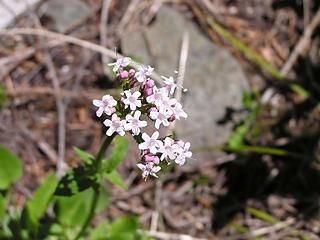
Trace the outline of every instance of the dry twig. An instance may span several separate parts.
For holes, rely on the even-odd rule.
[[[110,5],[112,1],[113,0],[104,0],[101,12],[100,25],[100,45],[103,46],[107,46],[107,26],[109,11]],[[107,68],[106,67],[109,60],[108,60],[107,56],[103,55],[101,56],[102,60],[102,64],[103,70],[105,73],[106,74],[108,74]]]
[[[88,41],[84,40],[71,36],[58,33],[42,29],[36,28],[15,28],[8,30],[4,29],[0,30],[0,35],[34,35],[60,40],[60,41],[70,43],[99,53],[107,56],[114,59],[125,57],[123,55],[107,48]],[[154,72],[153,72],[152,76],[154,80],[156,80],[159,84],[163,85],[162,80],[160,76]],[[133,67],[137,68],[137,64],[133,64]]]
[[[207,240],[204,238],[195,238],[191,236],[183,234],[175,234],[163,232],[154,231],[150,231],[146,233],[152,237],[154,237],[158,239],[169,240]]]
[[[285,76],[289,73],[293,66],[296,62],[299,56],[303,54],[307,49],[310,45],[310,41],[313,33],[316,28],[320,23],[320,9],[319,9],[316,14],[313,18],[311,22],[306,28],[303,35],[299,40],[295,47],[284,66],[282,67],[281,72],[282,75]]]

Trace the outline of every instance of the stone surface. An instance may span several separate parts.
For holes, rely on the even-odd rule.
[[[226,142],[231,132],[231,124],[222,125],[217,123],[225,116],[227,106],[238,110],[242,105],[242,91],[249,88],[247,80],[240,66],[237,62],[227,51],[216,46],[201,33],[195,24],[187,20],[181,15],[174,10],[167,7],[162,7],[158,14],[154,23],[143,32],[130,33],[122,39],[121,46],[125,55],[129,55],[146,64],[155,65],[157,73],[168,75],[173,75],[178,66],[182,38],[185,31],[189,32],[190,38],[190,45],[185,77],[184,85],[189,91],[183,95],[182,100],[184,106],[189,115],[188,120],[177,121],[177,128],[178,137],[189,140],[194,148],[211,146],[224,143]],[[150,45],[150,50],[146,47]],[[152,56],[148,53],[152,52]]]
[[[47,27],[55,31],[64,33],[65,31],[69,29],[77,23],[86,18],[91,12],[90,8],[85,2],[78,0],[50,0],[41,5],[39,11],[40,15],[49,19],[50,24],[46,24],[46,28]]]
[[[23,13],[28,7],[33,5],[39,2],[41,0],[2,0],[0,6],[0,29],[3,28],[7,27],[15,18],[17,16]]]

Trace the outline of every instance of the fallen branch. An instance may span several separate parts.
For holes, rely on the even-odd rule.
[[[15,35],[35,35],[59,40],[68,43],[80,46],[87,49],[94,51],[107,56],[114,59],[125,57],[123,55],[107,48],[91,42],[84,40],[71,36],[58,33],[38,28],[13,28],[11,29],[4,29],[0,30],[0,35],[8,35],[6,36]],[[158,81],[159,84],[163,85],[163,82],[160,76],[154,72],[153,72],[152,76],[154,80]],[[137,68],[137,64],[133,64],[133,67]]]

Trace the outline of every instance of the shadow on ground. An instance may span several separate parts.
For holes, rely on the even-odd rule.
[[[269,128],[274,140],[284,138],[289,141],[281,148],[295,154],[291,156],[276,156],[268,157],[257,154],[237,154],[236,160],[220,166],[218,170],[225,172],[225,182],[224,186],[227,190],[226,194],[222,196],[214,203],[213,208],[214,212],[212,222],[213,230],[218,231],[231,221],[236,214],[244,212],[249,200],[257,201],[263,205],[268,211],[268,205],[267,200],[270,195],[275,195],[286,198],[292,198],[296,201],[294,206],[299,214],[297,217],[309,220],[319,214],[320,208],[319,202],[320,196],[320,190],[319,186],[320,178],[320,171],[319,156],[320,150],[319,111],[320,93],[319,89],[315,88],[312,77],[320,72],[319,67],[313,66],[309,60],[304,59],[300,59],[297,67],[301,75],[295,80],[309,92],[311,97],[305,101],[295,104],[286,112],[282,116],[277,122]],[[298,131],[294,133],[288,128],[289,122],[293,119],[304,122],[304,126]],[[287,97],[290,90],[282,84],[277,83],[272,86],[277,88],[283,96]],[[315,115],[310,123],[310,116]],[[305,70],[308,64],[309,73]],[[312,113],[316,110],[316,114]]]

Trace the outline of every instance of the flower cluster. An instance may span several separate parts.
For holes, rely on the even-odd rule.
[[[93,105],[97,107],[96,116],[101,117],[103,113],[108,117],[103,124],[108,128],[106,133],[109,137],[116,133],[122,136],[127,132],[130,132],[138,143],[142,154],[142,163],[138,163],[137,167],[142,170],[142,177],[146,179],[149,175],[157,177],[156,173],[161,170],[159,163],[165,159],[168,164],[173,161],[180,166],[184,164],[187,158],[191,158],[190,143],[179,140],[175,140],[168,136],[160,139],[158,130],[162,124],[166,128],[174,121],[183,118],[187,118],[187,115],[183,109],[182,105],[173,97],[173,95],[177,87],[173,77],[163,77],[164,87],[157,87],[154,81],[150,78],[154,68],[149,66],[139,65],[136,70],[129,65],[133,62],[130,58],[126,57],[117,60],[116,62],[109,64],[116,75],[124,91],[119,100],[115,100],[112,96],[108,95],[103,96],[101,100],[93,100]],[[147,127],[147,121],[139,119],[144,115],[153,120],[156,131],[150,136],[140,129]]]

